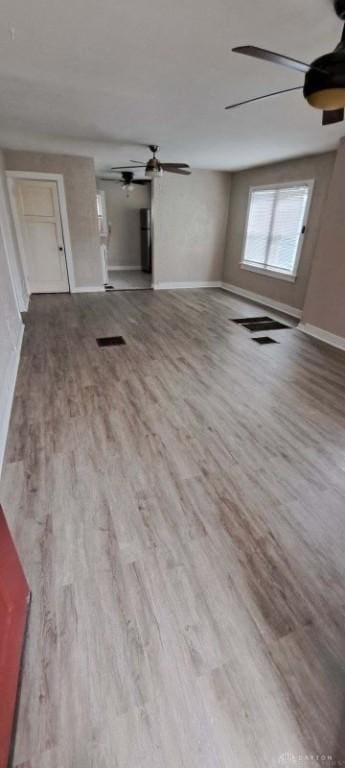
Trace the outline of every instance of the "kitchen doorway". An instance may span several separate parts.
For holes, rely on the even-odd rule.
[[[129,186],[114,178],[97,178],[97,207],[101,245],[103,259],[106,291],[152,289],[152,247],[151,224],[151,183],[144,179],[134,180]]]

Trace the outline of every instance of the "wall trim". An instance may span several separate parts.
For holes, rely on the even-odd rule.
[[[267,277],[286,281],[294,283],[297,277],[296,273],[285,273],[280,270],[266,267],[264,268],[255,266],[246,262],[240,262],[239,264],[240,268],[246,271],[252,272]]]
[[[278,311],[299,319],[302,315],[302,310],[280,302],[256,293],[222,281],[221,286],[224,290],[252,300],[258,304],[262,304]]]
[[[72,292],[75,287],[75,281],[74,266],[70,234],[66,199],[63,174],[54,174],[47,172],[15,171],[8,170],[6,173],[11,208],[17,239],[26,285],[26,290],[28,294],[29,292],[27,277],[27,271],[25,265],[25,248],[17,205],[14,186],[16,179],[27,179],[56,182],[60,211],[63,238],[70,291]]]
[[[25,298],[25,302],[22,309],[20,309],[20,312],[27,312],[29,307],[30,301],[30,295],[28,294],[26,294]]]
[[[78,286],[71,289],[71,293],[90,293],[101,292],[105,292],[105,288],[102,284],[102,286]]]
[[[114,271],[128,271],[141,270],[141,266],[140,264],[136,265],[132,265],[128,266],[124,265],[123,266],[119,265],[115,265],[107,264],[107,270]]]
[[[297,327],[298,330],[302,331],[302,332],[341,350],[345,351],[345,338],[334,334],[323,329],[308,323],[300,322]]]
[[[4,400],[1,404],[1,411],[2,415],[0,423],[0,477],[2,469],[8,433],[13,401],[18,370],[20,359],[21,349],[25,326],[21,324],[17,339],[15,346],[12,350],[12,355],[3,381],[2,396]]]
[[[152,288],[156,290],[173,290],[184,289],[207,288],[220,288],[222,285],[221,281],[188,281],[186,282],[161,282],[153,284]]]
[[[26,311],[29,298],[26,288],[24,274],[19,272],[20,259],[20,255],[16,237],[12,214],[8,188],[5,176],[3,181],[0,185],[0,203],[2,227],[3,243],[8,265],[9,271],[18,312],[19,317],[21,312]]]

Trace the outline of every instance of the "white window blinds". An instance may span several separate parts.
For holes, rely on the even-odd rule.
[[[244,252],[242,262],[260,269],[274,270],[293,275],[295,269],[296,261],[299,252],[300,240],[305,220],[311,187],[309,183],[303,183],[294,185],[263,189],[253,189],[250,194],[248,219]]]

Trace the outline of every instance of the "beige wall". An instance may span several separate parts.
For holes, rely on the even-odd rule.
[[[324,207],[319,236],[315,254],[303,312],[302,321],[345,338],[345,138],[340,144],[337,154],[329,189],[327,200]]]
[[[182,176],[165,173],[162,178],[154,181],[153,198],[153,264],[155,284],[175,282],[206,281],[221,280],[230,190],[230,174],[210,171],[194,170],[191,176]]]
[[[0,472],[3,456],[14,387],[19,354],[22,330],[23,326],[17,304],[14,284],[10,269],[10,260],[14,253],[16,257],[16,244],[11,235],[11,223],[8,219],[8,200],[4,203],[2,198],[0,208],[0,373]],[[0,184],[3,189],[5,180],[3,156],[0,150]]]
[[[232,174],[227,240],[224,263],[223,279],[226,282],[296,308],[302,309],[314,253],[318,238],[321,219],[336,155],[335,151],[324,154],[306,157],[256,168]],[[314,188],[307,230],[305,236],[297,277],[294,283],[244,270],[240,267],[249,191],[250,187],[282,182],[303,180],[314,179]]]
[[[86,286],[97,287],[103,284],[96,206],[96,187],[94,163],[93,158],[10,150],[4,150],[5,164],[8,170],[43,172],[63,175],[71,241],[76,287]]]
[[[108,242],[108,264],[119,266],[140,266],[141,260],[140,235],[140,208],[148,208],[150,204],[150,194],[149,185],[134,185],[134,189],[127,198],[120,184],[113,181],[97,179],[97,188],[104,191],[106,196],[107,218],[108,222],[111,226],[111,232]]]

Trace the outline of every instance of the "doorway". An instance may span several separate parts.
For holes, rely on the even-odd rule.
[[[152,289],[152,243],[151,220],[151,186],[148,180],[140,178],[133,179],[129,185],[115,178],[103,178],[97,178],[97,206],[100,238],[103,251],[103,262],[105,266],[105,291]]]
[[[62,211],[62,195],[65,204],[62,179],[43,174],[26,174],[20,175],[9,172],[9,183],[11,204],[17,235],[19,249],[28,292],[29,294],[42,293],[68,293],[73,286],[71,272],[71,256],[67,224],[66,210]]]

